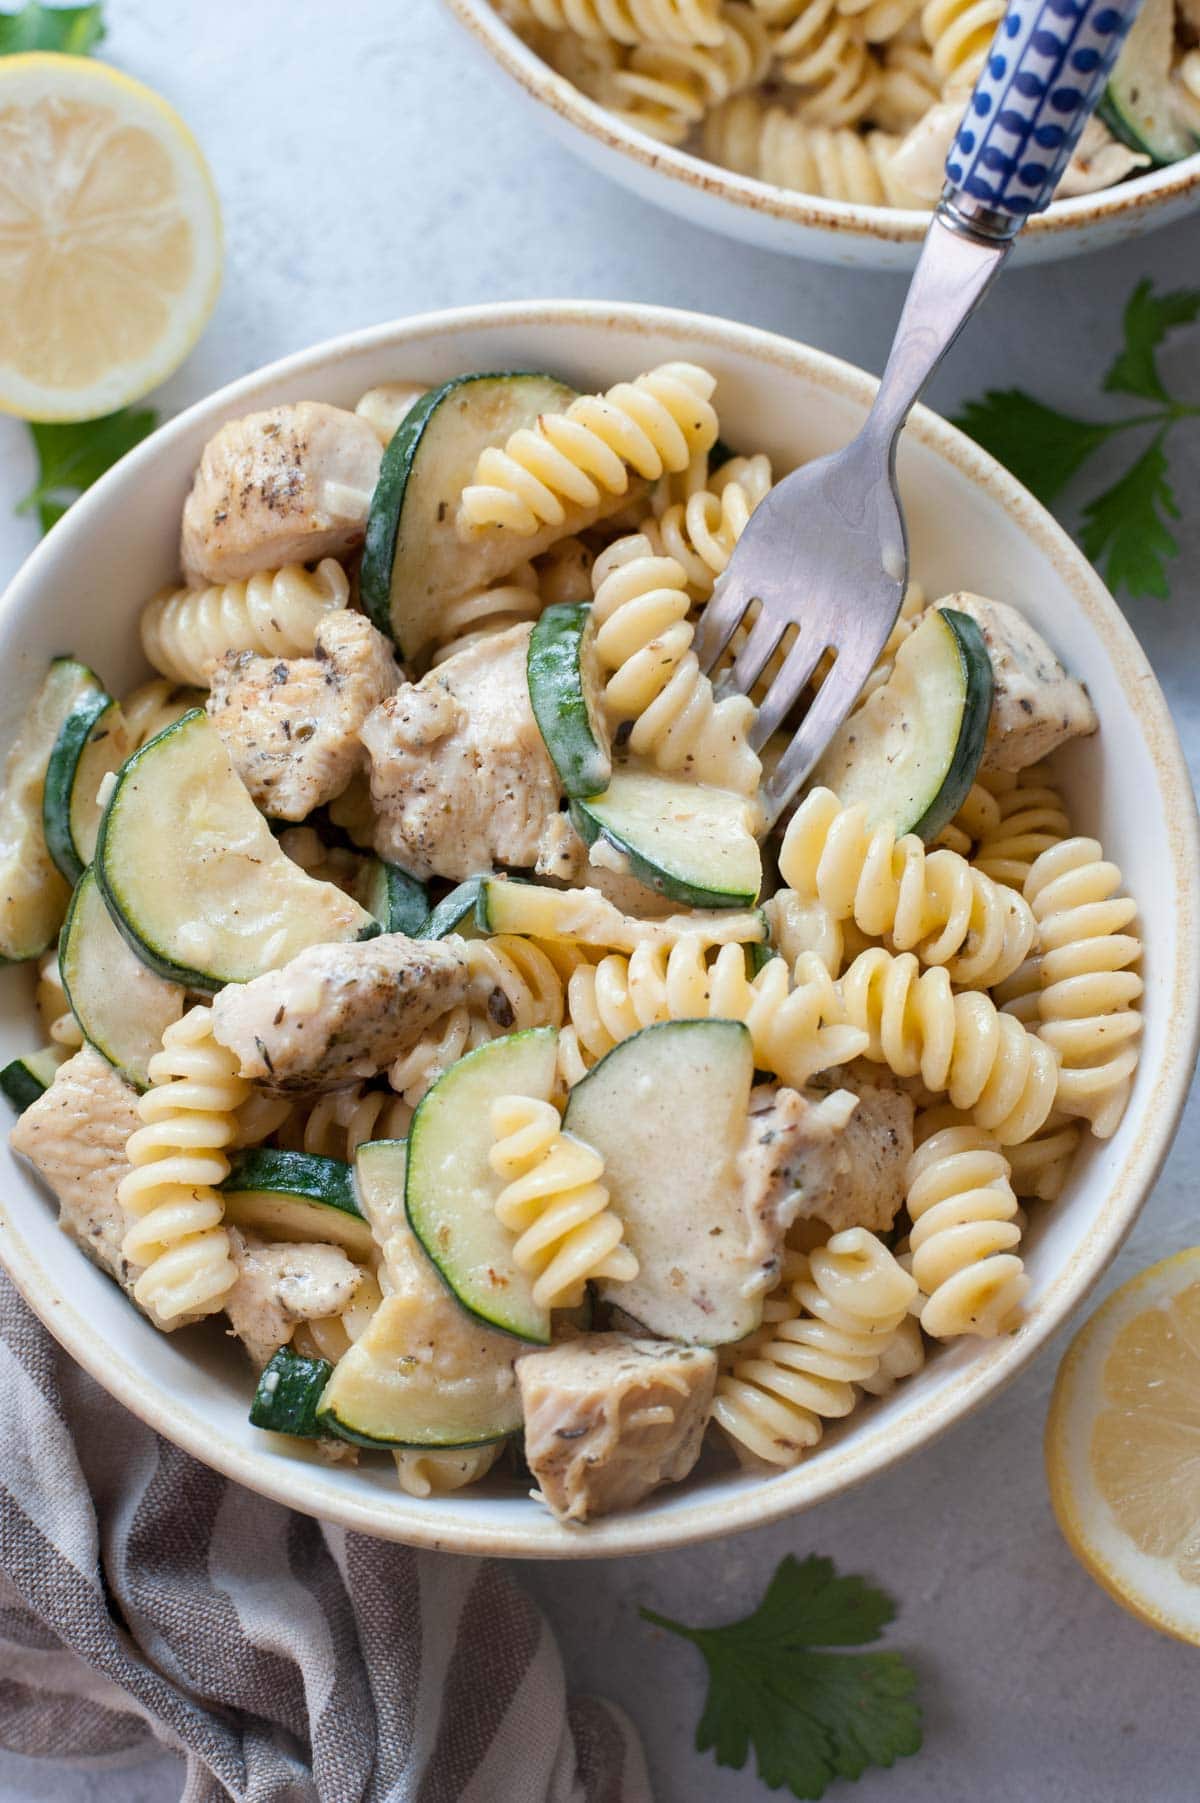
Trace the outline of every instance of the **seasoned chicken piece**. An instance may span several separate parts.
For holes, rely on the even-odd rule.
[[[497,863],[526,868],[535,865],[544,832],[555,829],[561,789],[530,707],[525,662],[532,625],[523,623],[454,654],[416,685],[405,685],[370,715],[361,734],[371,762],[371,792],[379,817],[375,844],[379,855],[423,878],[435,875],[460,881]]]
[[[327,614],[317,629],[313,656],[287,660],[266,658],[249,652],[227,654],[213,672],[207,710],[255,804],[273,818],[297,821],[342,793],[365,760],[358,734],[368,715],[402,680],[388,642],[361,614],[340,608]]]
[[[184,574],[193,586],[230,582],[290,564],[344,556],[361,545],[382,457],[381,441],[366,419],[324,403],[300,402],[227,422],[205,446],[183,513],[181,552]]]
[[[966,592],[944,598],[938,605],[967,614],[978,623],[991,661],[995,687],[993,705],[981,771],[1016,772],[1041,760],[1072,737],[1094,733],[1099,723],[1085,687],[1067,673],[1048,645],[1014,607]]]
[[[49,1089],[23,1112],[9,1134],[13,1150],[26,1157],[60,1202],[59,1227],[133,1299],[133,1288],[144,1267],[125,1260],[120,1249],[130,1221],[117,1198],[118,1185],[130,1169],[125,1153],[127,1139],[142,1124],[136,1108],[137,1094],[93,1047],[86,1045],[59,1068]],[[165,1321],[148,1311],[159,1327],[169,1332],[198,1317],[181,1315]]]
[[[243,984],[229,985],[214,998],[212,1013],[215,1040],[238,1054],[241,1074],[272,1093],[337,1089],[374,1075],[410,1048],[439,1017],[465,999],[470,978],[460,939],[452,936],[440,941],[415,940],[391,933],[361,943],[319,945],[307,948],[282,967]]]
[[[685,1478],[696,1462],[714,1391],[717,1368],[716,1354],[707,1348],[607,1333],[585,1335],[521,1357],[516,1365],[524,1412],[526,1459],[548,1506],[561,1521],[580,1522],[631,1507],[659,1486]]]
[[[296,1323],[342,1313],[352,1300],[363,1273],[340,1248],[328,1244],[270,1243],[228,1228],[229,1242],[239,1277],[223,1303],[231,1326],[257,1368],[264,1367],[278,1348],[290,1340]]]
[[[746,1144],[740,1167],[746,1190],[748,1215],[764,1221],[764,1245],[780,1246],[783,1234],[796,1219],[817,1219],[833,1233],[856,1225],[878,1232],[889,1228],[904,1199],[904,1174],[913,1149],[913,1105],[910,1097],[896,1086],[854,1079],[855,1086],[824,1090],[818,1081],[805,1093],[765,1086],[754,1094]]]

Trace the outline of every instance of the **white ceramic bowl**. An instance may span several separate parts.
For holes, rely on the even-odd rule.
[[[1138,644],[1097,578],[1059,527],[980,449],[925,409],[916,410],[898,460],[911,531],[914,570],[934,595],[969,586],[1018,604],[1090,686],[1104,729],[1066,760],[1068,796],[1080,829],[1096,832],[1129,875],[1142,907],[1146,979],[1144,1052],[1129,1113],[1112,1141],[1089,1147],[1059,1204],[1034,1209],[1029,1238],[1030,1297],[1026,1323],[1013,1339],[940,1348],[920,1375],[834,1429],[798,1469],[763,1482],[728,1471],[656,1493],[641,1509],[577,1532],[562,1528],[529,1499],[497,1485],[421,1503],[398,1492],[389,1460],[337,1469],[248,1427],[251,1375],[242,1357],[212,1325],[160,1336],[55,1228],[52,1203],[6,1149],[0,1212],[0,1256],[30,1303],[69,1352],[124,1404],[198,1458],[277,1500],[350,1527],[422,1545],[511,1556],[580,1556],[657,1549],[762,1523],[831,1496],[923,1446],[1015,1375],[1103,1272],[1138,1212],[1170,1143],[1195,1061],[1200,1000],[1196,907],[1200,878],[1196,815],[1184,762],[1163,698]],[[733,446],[769,450],[781,466],[825,453],[857,430],[873,396],[873,378],[823,354],[736,324],[667,310],[573,302],[482,307],[383,326],[318,347],[235,383],[159,430],[76,504],[24,567],[0,604],[1,742],[7,743],[49,656],[68,649],[92,663],[111,685],[129,684],[143,673],[135,632],[141,602],[176,574],[179,512],[202,444],[224,420],[275,403],[311,397],[351,405],[365,388],[394,377],[433,382],[476,368],[548,368],[580,386],[605,386],[669,357],[695,358],[716,372],[723,433]],[[0,1054],[8,1060],[34,1041],[29,971],[0,971]]]
[[[686,151],[661,144],[605,111],[545,64],[502,21],[487,0],[445,0],[475,42],[518,85],[556,136],[580,157],[634,193],[712,231],[782,253],[839,265],[897,270],[913,268],[929,221],[927,211],[852,204],[809,196],[741,176]],[[1012,262],[1051,261],[1114,245],[1178,218],[1200,205],[1200,152],[1171,166],[1154,170],[1100,193],[1056,202],[1024,226],[1012,253]]]

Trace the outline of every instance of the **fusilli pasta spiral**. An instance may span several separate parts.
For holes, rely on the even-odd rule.
[[[715,45],[653,43],[636,46],[607,82],[602,98],[610,111],[650,135],[671,144],[681,144],[710,108],[764,79],[772,59],[772,41],[768,28],[758,13],[743,0],[728,0],[720,16],[726,28],[724,39]]]
[[[561,524],[567,518],[564,503],[591,509],[606,495],[623,495],[629,487],[629,468],[653,482],[666,471],[684,470],[698,451],[707,451],[717,437],[717,416],[710,402],[716,379],[698,365],[670,362],[602,394],[580,396],[562,413],[542,414],[535,427],[514,432],[503,448],[490,447],[481,454],[471,483],[463,489],[458,518],[463,535],[488,527],[501,527],[518,536],[535,534],[543,524]]]
[[[440,613],[438,642],[431,661],[435,665],[476,643],[523,622],[536,620],[544,605],[533,566],[525,563],[504,582],[481,590],[476,590],[444,603]]]
[[[597,657],[603,670],[611,672],[604,693],[606,708],[615,728],[633,722],[627,741],[632,752],[651,759],[661,770],[686,772],[693,778],[749,796],[757,791],[762,768],[746,737],[754,716],[754,704],[739,694],[717,701],[693,651],[686,572],[673,558],[656,556],[647,537],[636,535],[617,540],[597,560],[593,572]]]
[[[904,134],[920,121],[940,99],[940,83],[929,49],[915,28],[911,27],[884,47],[878,89],[872,108],[872,119],[876,126],[888,133]]]
[[[121,700],[121,709],[130,737],[131,749],[136,750],[195,706],[203,706],[205,698],[203,691],[186,687],[182,688],[164,678],[155,678],[143,684]]]
[[[876,1236],[860,1227],[835,1234],[825,1247],[809,1254],[785,1253],[783,1285],[764,1307],[764,1326],[750,1340],[730,1350],[717,1384],[712,1414],[741,1457],[779,1467],[791,1466],[822,1437],[824,1420],[849,1415],[857,1401],[856,1390],[878,1378],[882,1361],[918,1290],[915,1282]]]
[[[327,611],[347,607],[349,582],[338,562],[326,557],[311,574],[301,563],[204,590],[184,588],[165,592],[144,607],[139,628],[145,656],[156,670],[177,683],[207,686],[214,667],[228,651],[249,651],[266,657],[293,658],[312,652],[317,628]]]
[[[513,1255],[517,1268],[533,1277],[532,1296],[538,1307],[573,1307],[582,1301],[587,1280],[600,1277],[624,1282],[638,1275],[638,1261],[623,1241],[624,1223],[609,1206],[609,1193],[602,1181],[605,1160],[589,1146],[563,1130],[554,1104],[525,1096],[506,1096],[492,1102],[491,1123],[496,1140],[488,1158],[493,1169],[506,1183],[494,1205],[498,1219],[516,1238]]]
[[[579,1081],[589,1067],[621,1041],[645,1026],[672,1019],[719,1018],[743,1021],[751,1034],[756,1066],[798,1087],[819,1071],[848,1061],[863,1052],[867,1035],[848,1026],[837,989],[824,965],[810,952],[797,959],[793,981],[783,958],[771,959],[753,979],[748,976],[742,947],[723,947],[710,967],[701,938],[688,936],[671,947],[639,946],[628,958],[613,953],[595,966],[581,966],[569,980],[567,995],[568,1022],[559,1039],[560,1071],[569,1086]]]
[[[1020,1242],[1017,1199],[1010,1182],[1011,1168],[996,1139],[952,1109],[936,1108],[918,1115],[914,1128],[915,1151],[908,1167],[906,1204],[912,1225],[909,1240],[912,1273],[924,1298],[920,1316],[921,1327],[932,1337],[947,1338],[967,1334],[990,1338],[1015,1328],[1028,1283],[1021,1260],[1014,1249]]]
[[[1014,778],[998,774],[984,779],[984,787],[992,796],[997,816],[996,823],[979,834],[974,857],[975,866],[997,881],[1022,890],[1034,860],[1070,834],[1070,822],[1059,792],[1048,782],[1043,765],[1029,767]]]
[[[900,1323],[883,1349],[876,1372],[870,1377],[860,1381],[859,1387],[868,1394],[881,1397],[889,1394],[898,1382],[921,1370],[925,1361],[925,1345],[919,1321],[909,1313]]]
[[[947,971],[937,967],[923,972],[912,953],[894,955],[878,946],[860,952],[838,982],[848,1022],[864,1031],[869,1041],[864,1055],[904,1078],[920,1076],[931,1093],[947,1093],[953,1106],[969,1113],[1005,1147],[1030,1139],[1051,1113],[1058,1083],[1058,1059],[1040,1037],[1027,1031],[1020,1021],[1000,1012],[990,997],[980,991],[953,992]]]
[[[1133,1005],[1143,992],[1142,978],[1130,967],[1141,957],[1141,939],[1129,930],[1138,910],[1132,898],[1118,894],[1122,881],[1120,868],[1106,860],[1097,840],[1077,837],[1064,840],[1035,859],[1024,890],[1038,923],[1039,1033],[1060,1059],[1057,1102],[1060,1112],[1087,1120],[1097,1138],[1111,1137],[1124,1113],[1138,1059],[1141,1016]]]
[[[283,1148],[352,1162],[359,1146],[373,1139],[406,1137],[413,1109],[391,1091],[359,1084],[347,1089],[332,1091],[294,1104],[275,1137]]]
[[[965,92],[974,81],[981,68],[997,26],[1005,11],[1005,0],[926,0],[921,12],[922,31],[931,49],[935,68],[945,90],[950,87]]]
[[[1011,1168],[1011,1180],[1017,1197],[1053,1201],[1061,1194],[1081,1136],[1079,1125],[1058,1112],[1052,1112],[1038,1132],[1021,1144],[1008,1147],[1006,1152]]]
[[[760,455],[730,459],[714,473],[707,487],[698,488],[686,501],[669,506],[660,518],[646,520],[641,529],[656,556],[672,558],[684,569],[689,595],[694,602],[711,596],[717,578],[723,573],[752,513],[771,488],[773,479],[770,458]]]
[[[883,131],[833,127],[803,118],[780,105],[767,103],[757,92],[733,97],[709,113],[703,127],[703,150],[709,159],[755,180],[827,198],[856,204],[907,207],[922,205],[893,170],[892,160],[900,138]]]
[[[555,31],[569,30],[585,38],[609,38],[620,44],[635,44],[640,42],[717,45],[722,41],[723,27],[719,15],[720,0],[509,0],[509,9],[518,23],[536,24]]]
[[[844,17],[836,8],[836,0],[753,0],[776,33],[775,46],[778,74],[801,90],[796,114],[812,125],[839,128],[853,126],[869,113],[879,82],[878,67],[867,46],[860,19]]]
[[[394,1454],[400,1488],[407,1494],[421,1499],[455,1492],[478,1481],[488,1473],[504,1451],[505,1441],[500,1441],[478,1447],[441,1450],[400,1450]]]
[[[349,1304],[340,1313],[306,1320],[296,1326],[290,1343],[302,1356],[324,1358],[334,1365],[361,1336],[382,1300],[382,1291],[375,1273],[364,1268]]]
[[[131,1169],[118,1188],[119,1204],[134,1219],[125,1236],[122,1252],[131,1263],[146,1266],[134,1287],[137,1300],[163,1320],[218,1311],[237,1274],[223,1225],[223,1203],[217,1188],[230,1169],[224,1150],[237,1136],[236,1114],[251,1086],[237,1074],[237,1057],[213,1040],[211,1009],[199,1005],[166,1029],[161,1050],[149,1059],[150,1088],[138,1099],[138,1112],[144,1124],[131,1134],[126,1150]]]
[[[1007,887],[999,886],[949,848],[929,851],[913,833],[897,838],[889,824],[870,829],[866,805],[843,807],[831,790],[818,788],[809,792],[787,828],[779,860],[783,880],[802,898],[821,900],[836,920],[853,920],[862,931],[876,938],[887,936],[897,950],[915,950],[922,963],[944,966],[958,985],[984,988],[1007,977],[1026,959],[1036,931],[1031,909]]]

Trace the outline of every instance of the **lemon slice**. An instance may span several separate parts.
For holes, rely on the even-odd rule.
[[[1147,1623],[1194,1645],[1200,1645],[1200,1249],[1195,1247],[1151,1267],[1118,1289],[1079,1332],[1060,1367],[1046,1425],[1046,1456],[1052,1501],[1064,1536],[1089,1571],[1115,1599]]]
[[[175,112],[151,90],[103,64],[72,56],[33,54],[0,59],[0,410],[39,420],[76,420],[107,414],[140,397],[170,374],[191,350],[212,310],[221,277],[220,210],[210,174],[195,141]]]

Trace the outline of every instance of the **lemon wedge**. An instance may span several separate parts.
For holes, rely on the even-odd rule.
[[[0,410],[36,420],[79,420],[109,413],[144,395],[175,369],[197,341],[215,302],[222,267],[220,211],[213,183],[199,148],[179,116],[151,90],[102,63],[66,55],[32,54],[0,59]]]
[[[1192,1248],[1153,1266],[1118,1289],[1077,1334],[1059,1369],[1047,1423],[1045,1449],[1052,1502],[1065,1538],[1093,1577],[1121,1604],[1147,1623],[1190,1644],[1200,1645],[1200,1248]]]

